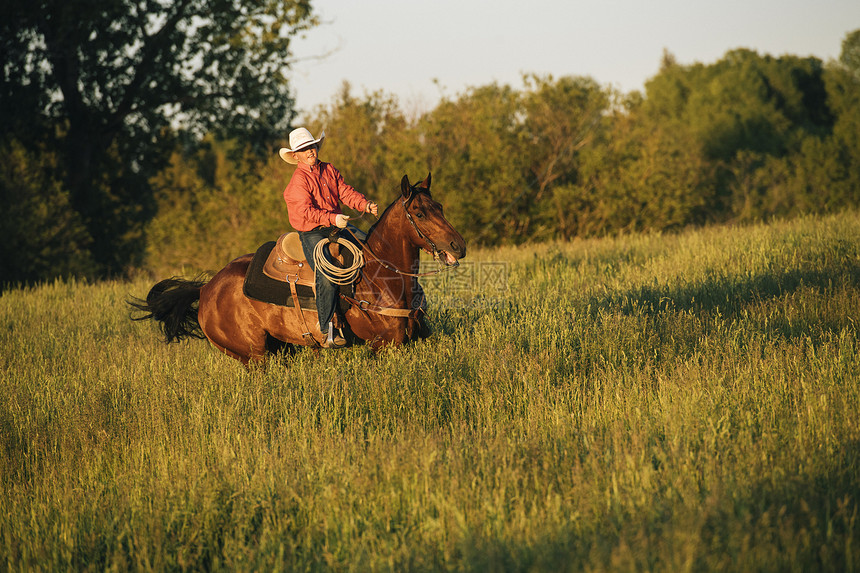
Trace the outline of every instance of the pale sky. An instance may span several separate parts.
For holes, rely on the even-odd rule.
[[[673,53],[680,64],[715,63],[730,49],[749,48],[762,54],[814,56],[826,61],[838,58],[846,33],[860,28],[860,0],[431,0],[313,0],[313,7],[324,23],[293,42],[296,61],[290,74],[299,110],[309,111],[319,105],[329,105],[345,79],[351,84],[354,96],[377,91],[396,96],[404,112],[431,111],[442,95],[454,97],[468,89],[496,82],[522,89],[522,73],[550,74],[556,78],[564,76],[590,76],[603,86],[613,86],[625,92],[642,89],[645,81],[657,73],[664,48]]]

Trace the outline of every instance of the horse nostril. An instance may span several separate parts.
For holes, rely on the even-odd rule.
[[[463,250],[463,249],[460,245],[453,241],[450,241],[450,246],[453,252],[456,253],[461,254]]]

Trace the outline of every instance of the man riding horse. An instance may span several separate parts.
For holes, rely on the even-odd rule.
[[[301,127],[289,133],[289,148],[280,148],[279,155],[284,161],[297,166],[283,194],[287,206],[290,223],[299,234],[303,251],[308,262],[315,271],[316,301],[320,328],[325,340],[324,347],[339,348],[347,344],[341,330],[335,333],[334,316],[339,289],[315,266],[314,251],[318,243],[335,235],[347,240],[354,241],[344,230],[350,218],[341,211],[340,202],[360,212],[378,215],[378,205],[346,183],[338,170],[330,163],[320,161],[318,155],[326,137],[323,131],[316,140],[307,128]]]
[[[413,186],[405,174],[401,180],[399,193],[382,213],[375,204],[346,184],[336,169],[318,159],[319,144],[323,142],[323,134],[317,140],[304,128],[290,133],[290,147],[279,150],[283,160],[298,165],[284,193],[292,225],[301,233],[302,253],[277,260],[284,265],[291,260],[299,270],[305,263],[295,257],[305,257],[309,265],[317,265],[312,279],[317,290],[315,306],[321,323],[317,329],[306,323],[297,288],[301,270],[285,277],[292,290],[293,307],[247,294],[248,278],[265,270],[277,241],[262,245],[257,254],[269,248],[260,269],[252,270],[258,259],[252,252],[235,258],[208,280],[173,277],[153,284],[144,300],[130,299],[129,305],[145,314],[132,319],[158,322],[167,342],[204,337],[219,350],[247,365],[265,359],[266,355],[297,346],[315,346],[339,347],[347,342],[342,335],[333,337],[341,317],[353,340],[366,342],[372,349],[403,344],[429,335],[425,320],[426,304],[417,278],[455,267],[466,254],[466,242],[445,217],[442,205],[431,197],[431,175]],[[343,232],[349,219],[340,210],[340,201],[350,207],[380,217],[365,234],[346,246],[354,261],[344,269],[323,254],[328,231]],[[418,273],[420,251],[427,251],[440,266],[436,271]],[[330,283],[352,285],[352,295],[336,291]],[[335,315],[336,295],[345,303],[344,316]],[[350,234],[363,235],[355,227]],[[353,280],[348,274],[360,270]],[[321,273],[331,273],[331,281]],[[357,246],[357,257],[351,247]]]

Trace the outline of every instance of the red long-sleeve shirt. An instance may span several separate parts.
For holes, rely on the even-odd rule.
[[[312,167],[299,163],[284,191],[284,198],[287,205],[290,224],[298,231],[309,231],[320,226],[331,226],[335,224],[335,216],[342,213],[340,206],[341,202],[358,211],[363,212],[368,202],[365,196],[346,183],[337,169],[331,164],[319,161]]]

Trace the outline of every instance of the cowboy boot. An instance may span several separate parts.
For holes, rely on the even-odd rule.
[[[333,322],[329,322],[327,330],[323,332],[324,340],[322,346],[326,348],[343,348],[347,342],[343,334],[341,329],[334,326]]]

